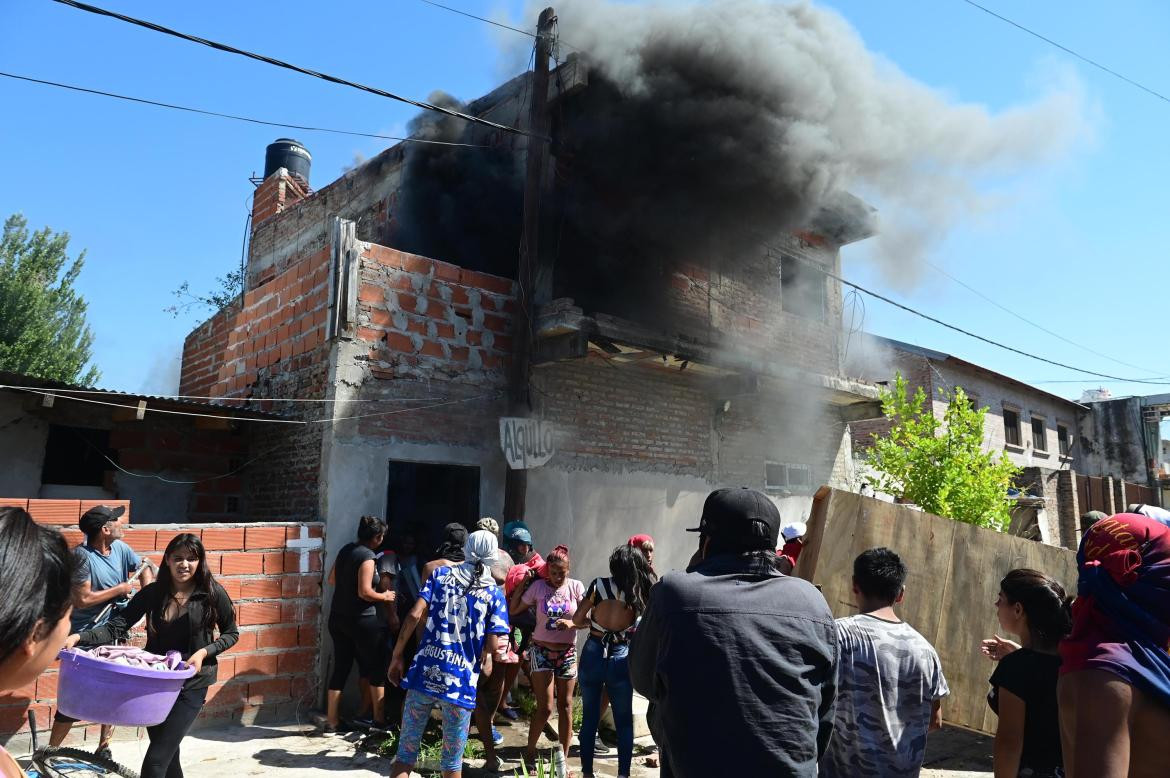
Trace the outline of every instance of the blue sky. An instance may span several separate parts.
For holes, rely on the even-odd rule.
[[[1082,346],[1144,369],[1123,366],[1036,331],[928,268],[913,284],[893,287],[858,247],[845,250],[845,276],[946,320],[1053,360],[1119,376],[1170,376],[1170,360],[1162,355],[1158,294],[1169,223],[1163,212],[1170,165],[1165,131],[1170,105],[1108,76],[958,0],[836,0],[827,3],[856,27],[870,49],[916,79],[958,100],[1002,111],[1041,96],[1053,72],[1071,72],[1085,94],[1092,137],[1047,166],[1027,170],[996,211],[960,221],[930,260],[999,302]],[[0,79],[0,216],[21,210],[32,225],[68,231],[88,256],[79,287],[89,301],[102,387],[163,393],[173,390],[181,339],[206,313],[165,314],[180,283],[204,290],[239,261],[252,172],[261,172],[265,144],[285,133],[301,139],[313,152],[313,184],[323,187],[358,157],[369,157],[388,145],[380,141],[261,127],[146,107]],[[45,0],[0,4],[0,70],[257,118],[399,135],[415,111],[403,105],[80,12]],[[438,88],[471,99],[520,69],[526,45],[520,36],[411,0],[166,3],[108,0],[106,7],[419,98]],[[986,5],[1164,92],[1170,5],[1136,0],[1111,3],[986,0]],[[1118,394],[1158,392],[1152,388],[1088,377],[1014,356],[867,299],[865,329],[942,350],[1027,381],[1072,380],[1043,387],[1075,398],[1083,388],[1106,386]],[[450,4],[481,15],[521,17],[522,2],[450,0]]]

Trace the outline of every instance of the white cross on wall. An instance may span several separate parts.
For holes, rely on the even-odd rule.
[[[309,555],[310,551],[322,548],[323,544],[323,538],[315,538],[309,536],[309,527],[302,525],[300,528],[300,538],[286,541],[286,548],[299,551],[299,573],[305,573],[309,572]]]

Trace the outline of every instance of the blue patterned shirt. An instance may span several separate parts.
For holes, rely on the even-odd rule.
[[[481,656],[487,634],[507,635],[510,631],[506,602],[502,590],[496,585],[477,588],[465,593],[469,576],[465,571],[445,566],[435,570],[423,585],[418,596],[429,604],[423,635],[412,663],[402,682],[402,687],[417,691],[464,708],[474,708]]]

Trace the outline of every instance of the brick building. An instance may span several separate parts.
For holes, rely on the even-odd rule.
[[[949,354],[874,335],[865,335],[850,351],[846,366],[850,375],[881,384],[891,384],[899,372],[907,381],[910,394],[921,386],[932,402],[935,415],[941,419],[945,411],[944,393],[960,385],[977,406],[987,407],[984,421],[985,443],[989,448],[1003,451],[1021,468],[1019,506],[1027,524],[1035,523],[1034,538],[1075,549],[1081,534],[1080,516],[1091,509],[1111,513],[1122,509],[1127,501],[1154,501],[1152,490],[1131,481],[1134,473],[1111,464],[1102,451],[1125,451],[1137,445],[1137,473],[1141,465],[1141,438],[1127,434],[1107,445],[1099,430],[1104,411],[1055,395]],[[877,417],[850,424],[853,446],[858,455],[870,445],[874,437],[889,431],[889,420]],[[1017,519],[1012,530],[1026,532],[1030,527],[1020,527]]]
[[[426,548],[445,522],[501,514],[506,466],[499,443],[499,418],[505,415],[515,307],[515,248],[487,264],[454,256],[426,257],[400,250],[411,227],[400,197],[411,169],[409,145],[400,143],[314,192],[304,171],[270,168],[256,190],[245,290],[241,300],[192,331],[185,343],[180,393],[271,403],[274,411],[315,422],[295,430],[266,425],[254,442],[270,453],[251,467],[252,518],[325,519],[330,552],[349,540],[361,514],[385,515],[396,530],[418,526]],[[579,258],[549,268],[551,296],[536,310],[531,415],[555,425],[557,453],[547,465],[528,472],[527,516],[542,552],[561,541],[573,547],[579,578],[603,572],[610,549],[637,530],[657,537],[662,569],[684,566],[695,540],[680,530],[695,523],[705,494],[717,484],[744,484],[770,490],[795,519],[819,483],[847,484],[852,461],[847,422],[875,414],[876,387],[845,379],[841,370],[841,289],[817,268],[838,271],[840,245],[867,236],[867,208],[844,197],[839,206],[815,213],[807,228],[785,234],[732,265],[717,260],[665,263],[666,270],[616,303],[588,284],[589,267]],[[524,75],[466,109],[481,115],[517,116]],[[326,398],[327,403],[287,403],[278,398]]]

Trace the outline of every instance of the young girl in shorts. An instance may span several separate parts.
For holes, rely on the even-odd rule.
[[[532,572],[513,592],[509,605],[511,613],[518,614],[535,604],[537,620],[529,655],[529,666],[537,707],[530,724],[526,758],[535,762],[537,741],[551,714],[554,683],[557,703],[558,720],[557,731],[563,752],[567,756],[572,738],[572,706],[577,674],[576,661],[576,627],[572,618],[585,594],[583,582],[569,577],[570,567],[569,548],[560,544],[548,555],[546,569],[547,580]]]

